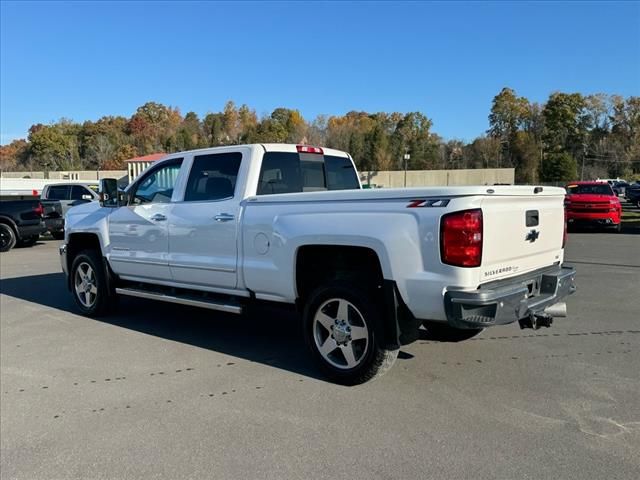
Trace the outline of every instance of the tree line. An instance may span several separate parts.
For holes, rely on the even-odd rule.
[[[183,116],[178,109],[153,102],[144,103],[130,118],[119,116],[105,116],[96,121],[79,123],[64,118],[49,125],[35,124],[29,129],[28,137],[0,147],[0,170],[108,170],[124,168],[124,160],[147,154],[244,143],[305,143],[330,147],[350,152],[359,170],[399,170],[404,168],[403,154],[410,153],[409,170],[515,167],[517,183],[552,182],[583,178],[628,176],[640,173],[640,97],[599,94],[552,93],[545,104],[532,103],[509,88],[505,88],[494,97],[489,116],[489,130],[468,144],[459,140],[446,140],[432,131],[432,121],[422,113],[350,112],[342,116],[319,116],[309,122],[295,109],[279,108],[260,118],[246,105],[237,106],[229,100],[222,111],[208,114],[202,118],[192,111]]]

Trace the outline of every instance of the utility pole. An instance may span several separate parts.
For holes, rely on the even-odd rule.
[[[407,176],[408,162],[410,159],[410,155],[407,150],[405,154],[404,155],[404,187],[408,186],[407,185]]]
[[[584,180],[584,172],[585,160],[587,152],[587,144],[583,142],[582,147],[583,145],[583,151],[582,162],[580,179],[581,181]]]

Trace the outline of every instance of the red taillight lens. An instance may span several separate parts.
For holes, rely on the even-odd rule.
[[[39,203],[38,206],[33,209],[33,212],[37,214],[38,216],[42,217],[44,214],[44,209],[42,205],[42,204]]]
[[[567,219],[565,214],[564,226],[563,235],[562,248],[564,249],[566,245],[568,238]]]
[[[296,148],[299,154],[300,153],[323,154],[323,149],[319,147],[315,147],[306,145],[297,145]]]
[[[481,265],[482,256],[483,234],[483,219],[481,209],[473,209],[448,214],[443,216],[441,220],[440,242],[441,256],[442,262],[446,264],[463,267],[477,267]]]

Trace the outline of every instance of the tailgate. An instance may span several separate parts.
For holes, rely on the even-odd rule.
[[[540,196],[533,195],[519,196],[489,196],[484,198],[481,205],[483,213],[483,247],[482,264],[480,268],[480,283],[518,275],[563,261],[564,211],[564,196],[560,194]]]
[[[41,203],[43,206],[44,212],[43,216],[48,219],[51,218],[60,218],[63,216],[62,211],[62,207],[60,201],[54,200],[42,200]]]

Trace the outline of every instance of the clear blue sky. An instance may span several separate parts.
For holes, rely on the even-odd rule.
[[[184,113],[192,110],[201,115],[221,109],[227,99],[250,105],[260,115],[280,106],[299,109],[308,120],[319,114],[343,114],[350,110],[379,111],[421,111],[434,121],[434,131],[446,138],[471,139],[487,130],[487,117],[493,96],[507,85],[533,101],[543,102],[552,91],[617,93],[626,96],[640,94],[640,3],[593,2],[539,3],[364,3],[313,3],[101,2],[38,3],[1,2],[0,102],[2,143],[25,136],[30,124],[51,122],[65,116],[79,122],[107,115],[131,115],[137,106],[151,100],[178,107]]]

